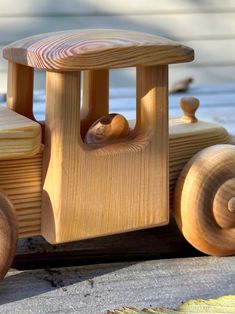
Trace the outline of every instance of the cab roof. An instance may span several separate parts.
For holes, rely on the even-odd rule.
[[[88,29],[86,30],[74,30],[41,34],[23,39],[6,46],[3,50],[3,54],[4,58],[17,63],[40,69],[60,71],[67,71],[93,69],[115,68],[132,67],[140,65],[153,65],[179,63],[192,61],[194,57],[193,49],[189,48],[171,40],[161,37],[144,33],[121,30],[99,29]]]

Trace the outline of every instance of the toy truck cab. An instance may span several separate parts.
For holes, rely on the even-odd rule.
[[[8,196],[2,193],[3,202],[8,202],[9,211],[15,211],[19,225],[19,236],[41,235],[51,243],[59,243],[146,228],[167,224],[169,219],[169,189],[172,203],[176,180],[187,161],[203,148],[216,144],[230,143],[228,133],[222,127],[202,122],[195,122],[195,99],[183,100],[184,118],[171,120],[168,134],[168,64],[192,61],[193,57],[193,50],[172,41],[159,37],[142,33],[114,30],[76,30],[72,31],[44,34],[24,39],[6,47],[3,51],[3,56],[9,61],[7,103],[9,108],[19,114],[35,127],[40,128],[33,116],[33,69],[37,68],[46,71],[46,119],[42,126],[43,130],[42,143],[31,156],[14,155],[8,154],[0,169],[0,185]],[[86,135],[90,128],[97,120],[109,114],[109,78],[109,69],[126,67],[136,67],[136,120],[134,128],[123,137],[106,144],[93,146],[85,141]],[[27,177],[31,184],[27,185],[23,179],[19,186],[14,186],[12,191],[4,175],[4,164],[14,176],[15,170],[11,163],[18,163],[17,171]],[[15,236],[9,245],[9,256],[13,256]],[[83,102],[81,108],[81,75],[83,71]],[[31,172],[32,168],[24,168],[26,164],[32,166],[35,172]],[[181,198],[181,189],[178,193],[177,201]],[[24,196],[21,200],[22,186]],[[204,246],[195,245],[203,250]],[[5,274],[6,266],[1,275]],[[10,224],[15,228],[15,222]]]

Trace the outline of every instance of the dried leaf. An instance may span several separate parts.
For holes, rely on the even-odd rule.
[[[224,296],[217,299],[201,300],[192,300],[188,301],[183,304],[176,310],[167,308],[145,309],[141,311],[133,308],[128,307],[124,307],[118,310],[108,311],[107,314],[169,314],[198,313],[202,314],[211,313],[215,314],[218,313],[227,313],[225,314],[235,313],[235,295],[231,295],[229,296]]]
[[[171,93],[177,93],[186,92],[188,90],[189,86],[193,81],[193,78],[190,77],[182,80],[180,80],[174,83],[171,87],[169,91]]]

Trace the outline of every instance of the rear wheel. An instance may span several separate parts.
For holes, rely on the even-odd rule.
[[[0,189],[0,281],[4,278],[11,265],[15,255],[16,251],[18,236],[18,225],[14,208],[12,204],[6,194]]]
[[[174,200],[174,211],[176,220],[179,227],[186,239],[194,246],[201,251],[207,254],[220,256],[231,255],[235,254],[235,146],[231,145],[216,145],[205,149],[198,153],[187,163],[178,179],[176,186]]]

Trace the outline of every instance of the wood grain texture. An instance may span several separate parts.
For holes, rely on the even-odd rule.
[[[233,200],[235,193],[235,146],[231,145],[216,145],[200,152],[192,158],[188,164],[184,168],[178,180],[175,193],[174,204],[174,209],[177,222],[182,232],[188,241],[200,250],[208,254],[215,255],[231,255],[235,253],[235,240],[234,233],[235,215],[229,206],[229,202]]]
[[[15,208],[19,224],[19,236],[22,237],[37,235],[41,234],[41,201],[42,167],[42,157],[43,151],[33,157],[16,160],[5,160],[0,161],[0,185],[8,195]],[[176,181],[181,171],[190,158],[203,148],[220,143],[229,143],[230,139],[226,131],[217,125],[200,121],[191,125],[183,122],[180,118],[177,119],[170,119],[169,134],[169,166],[170,182],[169,186],[170,192],[170,201],[172,207],[173,195]],[[131,127],[135,126],[135,122],[129,121]]]
[[[4,191],[6,193],[14,207],[19,227],[19,237],[26,237],[34,235],[41,235],[41,204],[42,182],[42,149],[39,153],[31,157],[11,160],[0,160],[0,186]]]
[[[7,106],[12,110],[34,121],[33,108],[33,92],[34,76],[34,72],[33,68],[26,66],[22,65],[9,61],[8,64],[8,71],[7,94]]]
[[[204,148],[209,147],[213,145],[220,144],[226,144],[231,143],[230,137],[225,129],[217,124],[212,124],[207,122],[199,121],[196,123],[182,123],[182,118],[176,118],[174,119],[170,119],[170,123],[169,128],[170,132],[169,145],[169,153],[170,175],[170,198],[171,208],[173,208],[173,203],[172,203],[175,186],[176,181],[185,165],[195,154],[199,152]]]
[[[199,105],[200,104],[198,99],[194,97],[183,97],[182,99],[181,97],[180,104],[182,111],[183,109],[184,114],[182,118],[181,118],[184,122],[193,123],[197,122],[198,120],[195,115],[196,110],[198,109]]]
[[[96,149],[91,149],[82,142],[80,136],[80,105],[79,84],[80,78],[79,73],[59,73],[47,72],[47,91],[46,130],[45,161],[44,165],[45,175],[43,190],[42,221],[42,234],[50,242],[57,243],[116,233],[165,224],[168,222],[168,140],[167,75],[167,66],[156,66],[139,69],[137,76],[138,107],[142,109],[138,111],[138,126],[134,132],[121,142]],[[155,133],[157,124],[162,132]]]
[[[7,195],[0,189],[0,281],[4,278],[11,265],[15,255],[18,237],[18,226],[14,207],[10,201]]]
[[[39,124],[7,108],[0,107],[0,160],[12,159],[16,158],[33,156],[39,152],[41,148],[41,128]]]
[[[180,44],[164,38],[148,34],[128,31],[101,29],[92,29],[88,30],[74,30],[43,34],[27,38],[16,42],[4,48],[3,53],[4,58],[17,63],[41,69],[64,71],[113,68],[132,67],[139,65],[150,65],[178,63],[192,61],[194,57],[193,50]]]
[[[170,86],[174,84],[178,80],[182,80],[182,78],[189,77],[193,75],[194,80],[196,84],[194,85],[201,84],[211,84],[218,85],[223,84],[220,82],[227,82],[228,85],[230,81],[233,82],[234,78],[235,64],[228,62],[213,62],[211,59],[211,63],[205,63],[201,64],[196,62],[187,63],[183,64],[171,65],[169,81]],[[111,79],[113,83],[113,87],[118,88],[128,88],[132,89],[135,84],[136,73],[134,68],[123,68],[122,70],[112,71],[111,75]],[[0,65],[0,92],[5,92],[7,89],[7,68],[8,67],[4,66],[1,71],[1,63]],[[45,75],[44,71],[40,71],[36,73],[35,84],[34,82],[35,89],[45,89]],[[215,97],[215,103],[223,97],[221,96],[217,99]],[[6,61],[4,58],[4,64]],[[223,105],[223,99],[221,103]],[[209,114],[206,118],[210,116]]]
[[[5,313],[55,313],[66,313],[99,314],[126,305],[138,308],[151,307],[177,307],[188,299],[201,299],[216,298],[223,295],[233,295],[235,288],[235,271],[234,267],[235,257],[220,258],[210,257],[200,257],[201,258],[166,259],[141,262],[106,264],[73,267],[67,268],[53,268],[31,271],[10,271],[6,279],[0,284],[1,292],[1,299],[0,312]]]
[[[109,110],[109,70],[103,69],[101,70],[88,70],[83,72],[83,80],[82,85],[83,95],[83,99],[81,111],[81,135],[83,139],[88,130],[91,125],[99,118],[108,114]]]

